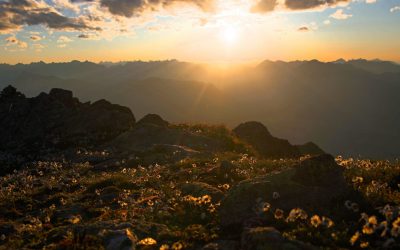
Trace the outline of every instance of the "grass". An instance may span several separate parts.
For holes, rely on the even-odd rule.
[[[195,159],[188,159],[175,163],[160,165],[156,164],[147,166],[121,166],[116,170],[96,170],[91,164],[76,164],[61,162],[39,162],[33,165],[35,170],[22,170],[0,178],[0,249],[38,248],[55,249],[99,249],[104,248],[110,233],[123,228],[136,235],[141,249],[177,249],[195,249],[223,236],[220,230],[218,212],[220,201],[215,201],[209,196],[196,197],[189,195],[182,195],[180,184],[188,182],[206,182],[226,194],[238,181],[272,173],[293,167],[301,159],[260,160],[246,154],[228,153]],[[348,183],[357,191],[361,192],[367,201],[374,209],[366,214],[349,201],[348,208],[349,220],[338,221],[318,215],[309,214],[305,217],[300,207],[290,211],[279,211],[260,203],[261,212],[275,220],[274,227],[280,230],[285,238],[311,243],[328,249],[347,248],[380,248],[400,245],[400,220],[398,216],[400,197],[399,187],[393,184],[393,180],[400,175],[400,165],[396,162],[343,159],[338,156],[337,161],[344,169],[344,174]],[[231,163],[238,179],[210,177],[209,173],[224,161]],[[191,127],[187,129],[203,129],[205,134],[209,132],[203,127],[195,128]]]

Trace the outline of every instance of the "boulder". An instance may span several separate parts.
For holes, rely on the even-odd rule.
[[[294,208],[300,208],[309,213],[315,213],[332,217],[339,216],[345,208],[342,204],[351,191],[346,184],[342,172],[342,168],[334,162],[333,157],[328,155],[323,155],[304,160],[293,168],[272,175],[262,176],[240,182],[239,184],[231,189],[221,203],[220,214],[221,223],[222,227],[228,230],[235,228],[240,228],[247,220],[260,217],[255,210],[258,201],[268,202],[271,206],[271,209],[281,208],[287,213]]]
[[[306,186],[336,186],[340,187],[346,185],[343,176],[343,168],[339,167],[332,156],[328,154],[325,154],[317,156],[301,161],[299,165],[295,167],[295,171],[292,180],[298,183],[300,183]]]

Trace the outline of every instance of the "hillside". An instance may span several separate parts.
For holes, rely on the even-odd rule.
[[[0,249],[234,249],[348,249],[352,248],[395,249],[399,247],[400,166],[398,162],[346,159],[326,154],[312,142],[297,146],[286,140],[274,137],[264,124],[257,122],[243,122],[232,130],[221,125],[171,123],[154,114],[149,114],[137,121],[129,108],[102,100],[91,103],[82,103],[69,90],[53,89],[36,97],[27,97],[9,85],[0,94],[1,141],[0,164]]]
[[[55,63],[49,64],[42,63],[7,65],[0,65],[0,88],[12,84],[31,97],[54,88],[69,88],[81,99],[85,101],[105,98],[115,103],[129,107],[139,118],[149,113],[156,113],[175,123],[188,122],[199,123],[223,123],[233,128],[242,121],[256,120],[268,125],[269,130],[280,137],[286,138],[296,144],[311,140],[329,152],[347,156],[362,156],[383,159],[396,159],[400,154],[400,141],[398,128],[400,127],[399,101],[400,85],[400,65],[391,62],[359,60],[340,60],[328,63],[316,61],[273,62],[265,61],[254,67],[240,67],[230,71],[216,70],[209,66],[175,61],[129,62],[117,64],[96,64],[88,62]]]

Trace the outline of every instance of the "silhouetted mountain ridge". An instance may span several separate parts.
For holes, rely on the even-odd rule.
[[[87,62],[79,62],[47,64],[41,63],[22,65],[0,65],[0,88],[12,84],[29,96],[34,96],[43,91],[48,91],[52,88],[69,88],[83,101],[105,98],[111,101],[131,108],[136,115],[143,116],[148,113],[156,113],[173,122],[200,122],[223,123],[232,127],[245,120],[257,120],[269,125],[269,129],[275,134],[296,143],[312,140],[330,152],[337,154],[383,158],[397,158],[400,154],[400,138],[398,129],[400,125],[400,115],[397,107],[400,105],[400,76],[399,65],[391,62],[358,60],[341,60],[334,62],[321,62],[316,60],[287,62],[279,61],[275,62],[267,60],[253,67],[239,67],[234,70],[218,70],[209,66],[171,60],[167,61],[144,62],[140,61],[104,65]]]
[[[290,145],[288,141],[275,138],[270,134],[265,126],[260,123],[244,123],[252,126],[240,125],[233,132],[223,126],[201,125],[197,126],[171,124],[155,114],[148,114],[136,123],[135,118],[129,108],[113,104],[103,99],[92,103],[83,103],[73,96],[71,91],[60,89],[51,89],[48,94],[43,92],[36,97],[28,98],[11,86],[7,86],[0,94],[0,160],[4,172],[8,172],[7,166],[17,166],[10,155],[14,155],[16,159],[26,158],[26,161],[38,160],[50,154],[61,154],[65,151],[81,148],[113,149],[123,154],[131,152],[146,152],[155,148],[166,150],[178,149],[187,153],[210,154],[217,152],[249,152],[250,146],[261,156],[265,158],[297,157],[303,154],[321,154],[322,150],[318,152],[313,151],[300,153],[299,149],[295,146]],[[4,154],[8,156],[3,163]]]

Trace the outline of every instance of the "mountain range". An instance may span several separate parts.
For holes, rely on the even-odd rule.
[[[284,62],[280,61],[265,61],[257,65],[238,67],[233,70],[216,68],[211,66],[177,61],[176,60],[147,62],[140,61],[111,64],[73,61],[66,63],[38,63],[10,65],[0,64],[0,89],[11,84],[26,95],[31,97],[54,88],[70,89],[83,101],[100,99],[104,98],[114,103],[129,107],[139,118],[149,113],[156,113],[172,122],[200,122],[222,124],[232,127],[246,120],[256,120],[268,125],[269,131],[281,138],[286,138],[294,145],[310,140],[316,143],[326,152],[348,156],[394,159],[400,155],[400,110],[400,65],[392,62],[375,60],[371,61],[360,59],[347,61],[342,59],[333,62],[307,61]]]

